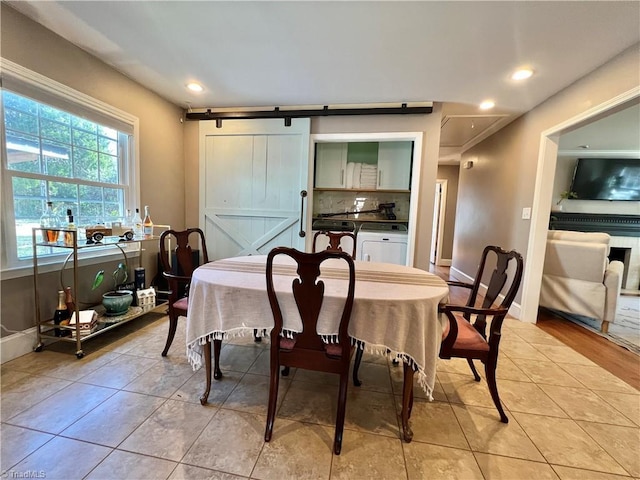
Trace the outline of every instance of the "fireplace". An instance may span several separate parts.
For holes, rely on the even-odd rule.
[[[622,280],[622,288],[629,289],[630,285],[627,285],[627,281],[628,277],[630,264],[631,254],[632,248],[614,247],[610,247],[609,261],[619,261],[623,263],[624,267],[623,275]],[[638,287],[640,290],[640,284]]]

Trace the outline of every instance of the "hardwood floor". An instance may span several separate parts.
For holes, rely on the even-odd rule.
[[[567,320],[560,318],[541,308],[538,315],[537,327],[553,336],[633,387],[640,390],[640,356],[586,329]],[[438,267],[431,265],[430,271],[447,280],[456,278],[450,275],[450,269],[446,267]],[[452,298],[453,302],[463,301],[466,299]]]

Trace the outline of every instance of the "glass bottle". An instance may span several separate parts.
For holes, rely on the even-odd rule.
[[[74,222],[74,218],[71,209],[67,209],[67,224],[65,228],[68,230],[75,230],[76,228]],[[66,231],[64,234],[64,242],[66,246],[74,246],[74,233],[70,231]]]
[[[152,236],[153,234],[153,223],[150,216],[149,211],[149,207],[145,205],[144,210],[145,208],[145,214],[143,222],[143,234],[146,236]]]
[[[59,218],[55,215],[51,201],[46,201],[46,208],[40,219],[40,227],[43,229],[42,232],[43,241],[54,245],[57,241],[60,233],[57,229],[61,227]]]
[[[135,235],[138,236],[142,236],[143,232],[142,219],[140,215],[139,207],[135,209],[135,214],[132,221],[133,223],[133,230]]]
[[[68,324],[68,320],[71,316],[71,313],[68,309],[65,300],[65,292],[61,290],[62,291],[58,291],[58,305],[54,313],[53,321],[55,325],[59,325],[67,320],[66,324]],[[66,336],[70,334],[70,331],[56,328],[54,332],[56,337]]]
[[[127,230],[132,229],[133,227],[133,217],[130,209],[126,209],[126,214],[124,220],[124,222],[122,226]]]

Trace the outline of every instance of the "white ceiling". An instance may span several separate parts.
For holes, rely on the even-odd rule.
[[[186,107],[198,108],[362,104],[443,101],[443,142],[454,147],[469,145],[485,128],[495,128],[524,113],[640,40],[640,2],[602,1],[575,2],[505,1],[498,2],[414,1],[365,2],[179,1],[9,1],[5,2],[174,103]],[[518,83],[510,79],[511,71],[526,64],[536,71],[530,80]],[[484,99],[493,99],[497,106],[488,117],[476,107]],[[191,81],[199,81],[206,89],[198,95],[184,88]]]

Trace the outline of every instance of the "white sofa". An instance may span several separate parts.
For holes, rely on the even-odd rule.
[[[539,306],[597,319],[601,322],[601,330],[606,333],[610,322],[614,322],[616,313],[617,303],[620,293],[624,266],[621,261],[608,261],[610,236],[605,233],[591,233],[555,230],[548,233]]]

